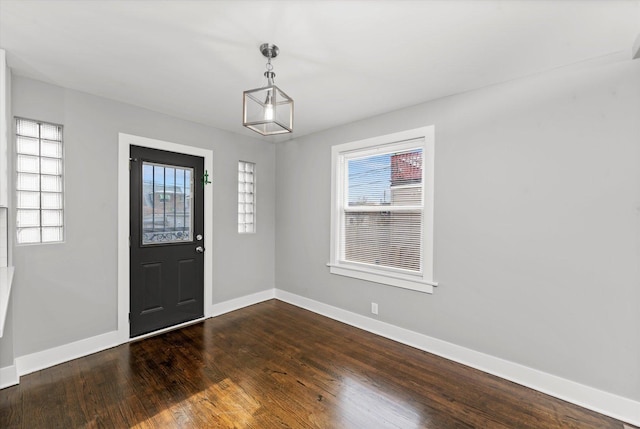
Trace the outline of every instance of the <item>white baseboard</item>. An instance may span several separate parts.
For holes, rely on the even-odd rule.
[[[63,363],[74,359],[92,354],[121,344],[117,330],[71,343],[34,353],[22,356],[16,358],[16,365],[20,376]]]
[[[275,297],[280,300],[387,338],[477,369],[555,397],[634,425],[640,425],[640,402],[603,391],[534,369],[460,346],[386,323],[282,290],[276,289]]]
[[[0,389],[8,387],[19,384],[19,378],[16,365],[15,364],[10,366],[0,368]]]
[[[212,316],[217,316],[274,298],[390,339],[446,358],[514,382],[597,412],[640,427],[640,402],[606,392],[512,362],[466,348],[323,303],[278,289],[270,289],[212,305]],[[14,366],[0,368],[0,388],[18,384],[20,376],[113,347],[123,343],[117,330],[50,349],[16,358]]]
[[[71,343],[15,358],[15,365],[11,367],[0,368],[0,388],[15,384],[18,384],[20,376],[60,364],[78,358],[85,356],[128,342],[130,338],[122,338],[118,331],[112,331],[107,333],[88,338]],[[212,305],[212,316],[216,316],[271,299],[275,298],[275,288],[259,292]],[[187,321],[186,325],[192,323]],[[173,327],[166,330],[175,329]],[[5,376],[7,381],[5,386]],[[134,340],[142,339],[139,337]]]
[[[211,316],[214,317],[252,305],[271,299],[275,299],[276,289],[269,289],[264,291],[259,292],[233,299],[212,305],[212,312]]]

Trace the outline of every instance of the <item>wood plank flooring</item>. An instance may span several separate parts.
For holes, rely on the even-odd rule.
[[[623,423],[504,380],[340,323],[276,300],[271,300],[179,330],[121,346],[22,377],[20,385],[0,390],[0,428],[252,428],[435,428],[623,428]]]

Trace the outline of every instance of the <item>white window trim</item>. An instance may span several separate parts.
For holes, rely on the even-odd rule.
[[[427,293],[433,293],[433,287],[438,285],[433,279],[434,198],[434,178],[435,156],[434,125],[332,146],[331,195],[331,219],[330,260],[329,264],[330,273]],[[358,151],[358,156],[365,156],[385,152],[388,146],[423,138],[423,184],[424,206],[423,213],[422,272],[418,274],[406,274],[396,270],[344,261],[340,261],[340,233],[339,228],[343,228],[342,215],[344,200],[344,161],[348,156],[349,152]],[[410,147],[416,147],[415,142],[409,142]]]

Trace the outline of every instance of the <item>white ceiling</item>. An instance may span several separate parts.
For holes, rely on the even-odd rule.
[[[629,52],[640,29],[640,1],[321,1],[200,1],[0,0],[0,47],[4,48],[13,73],[120,101],[238,133],[261,137],[241,126],[242,90],[263,86],[264,59],[257,48],[263,41],[278,44],[281,54],[273,61],[277,84],[295,100],[295,127],[293,138],[418,103],[530,75],[596,57],[622,51]]]

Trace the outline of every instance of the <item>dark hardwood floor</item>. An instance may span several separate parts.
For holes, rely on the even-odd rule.
[[[0,428],[6,428],[260,428],[436,428],[624,428],[621,422],[467,367],[391,341],[276,300],[271,300],[179,330],[121,346],[22,377],[20,385],[0,390]]]

